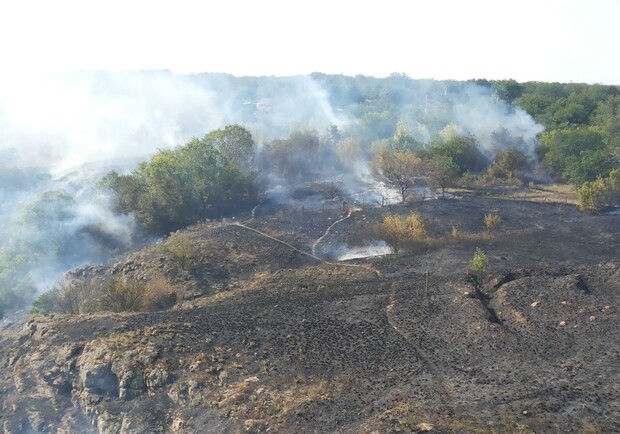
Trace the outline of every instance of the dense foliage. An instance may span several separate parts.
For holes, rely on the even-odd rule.
[[[148,162],[141,163],[138,168],[128,175],[120,175],[114,171],[107,174],[100,184],[115,193],[117,211],[124,213],[135,213],[147,233],[164,234],[189,225],[206,218],[217,218],[247,209],[256,203],[258,188],[254,162],[255,144],[248,130],[238,125],[233,125],[210,132],[201,139],[194,138],[184,146],[170,150],[161,150]]]
[[[553,176],[579,186],[586,182],[606,177],[613,168],[618,167],[620,159],[620,87],[616,86],[577,84],[545,83],[531,83],[515,84],[518,88],[517,96],[513,100],[514,104],[524,109],[547,129],[540,137],[540,146],[537,152]]]

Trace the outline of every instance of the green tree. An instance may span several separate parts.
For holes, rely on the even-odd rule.
[[[507,80],[503,80],[497,81],[493,83],[492,88],[497,96],[509,103],[511,103],[522,95],[524,91],[524,87],[514,79]]]
[[[498,154],[493,161],[487,172],[488,175],[499,179],[512,179],[510,178],[518,179],[521,175],[528,167],[528,157],[521,151],[514,149],[507,149]]]
[[[213,130],[204,137],[201,142],[210,144],[216,152],[219,159],[219,163],[223,166],[232,166],[236,169],[243,172],[248,172],[254,169],[255,148],[255,144],[251,134],[246,128],[237,124],[226,126],[222,129]]]
[[[275,140],[266,145],[262,153],[263,166],[270,170],[275,174],[287,179],[292,180],[296,178],[308,178],[313,176],[316,167],[319,163],[317,160],[321,144],[320,139],[315,131],[302,129],[292,132],[288,138]]]
[[[610,158],[604,158],[603,155],[610,155],[608,148],[605,143],[604,137],[599,128],[589,127],[584,128],[553,130],[541,134],[538,151],[539,155],[555,176],[563,178],[570,182],[577,184],[595,179],[599,176],[606,176],[610,168],[609,164]]]
[[[396,133],[393,138],[391,144],[392,149],[402,151],[415,151],[421,148],[422,144],[415,139],[411,133],[402,122],[398,122]]]
[[[427,153],[429,154],[431,159],[437,157],[447,157],[451,159],[458,168],[459,176],[467,171],[474,172],[478,172],[486,167],[487,161],[478,148],[476,138],[472,135],[454,136],[442,143],[436,144],[427,149]]]
[[[118,210],[124,213],[135,212],[147,232],[163,234],[194,223],[200,219],[217,217],[248,208],[255,204],[258,190],[254,165],[254,143],[249,132],[239,125],[232,125],[209,133],[201,139],[194,138],[184,146],[171,150],[161,150],[152,157],[150,161],[141,163],[131,174],[122,176],[114,172],[107,174],[100,183],[101,187],[106,188],[115,195]]]
[[[443,198],[445,195],[445,188],[451,185],[452,182],[457,178],[459,169],[457,165],[453,161],[451,157],[444,155],[437,155],[429,160],[426,165],[426,172],[429,178],[431,185],[436,188],[441,188],[442,196]]]
[[[597,126],[600,127],[607,143],[613,149],[620,149],[620,95],[610,96],[605,100],[600,102],[599,103],[593,117],[592,123]]]

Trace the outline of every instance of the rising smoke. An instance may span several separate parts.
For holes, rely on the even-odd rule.
[[[317,139],[316,149],[296,161],[294,172],[312,174],[312,180],[345,179],[345,188],[352,193],[357,187],[357,180],[368,182],[368,163],[372,141],[392,137],[399,123],[406,126],[419,142],[424,143],[449,130],[474,134],[489,155],[498,150],[492,134],[502,128],[523,150],[531,153],[541,128],[524,112],[497,100],[489,89],[470,83],[425,80],[415,81],[399,75],[385,79],[317,75],[290,77],[234,77],[222,74],[175,75],[167,71],[144,72],[90,72],[26,77],[0,83],[0,217],[4,223],[0,231],[0,304],[26,302],[30,295],[48,289],[68,269],[87,263],[105,261],[133,247],[140,238],[131,216],[117,216],[111,210],[109,199],[97,192],[93,185],[110,169],[125,173],[160,149],[172,148],[227,124],[240,123],[251,131],[263,156],[261,167],[272,184],[289,184],[282,173],[276,173],[267,151],[300,137],[299,130]]]

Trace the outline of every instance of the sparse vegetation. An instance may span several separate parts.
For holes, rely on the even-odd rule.
[[[497,229],[501,223],[502,219],[500,215],[492,213],[488,214],[485,214],[484,218],[484,222],[485,228],[489,231],[493,231]]]
[[[0,364],[0,389],[6,392],[5,429],[18,432],[38,428],[71,431],[85,419],[106,429],[122,426],[151,431],[201,431],[205,413],[215,426],[233,432],[363,431],[517,433],[558,431],[608,432],[616,424],[614,346],[616,342],[617,234],[614,216],[579,217],[564,191],[554,196],[559,206],[493,201],[484,195],[501,191],[518,200],[547,201],[547,192],[508,188],[480,189],[467,201],[417,202],[414,213],[404,215],[409,206],[394,207],[388,212],[375,206],[349,215],[330,235],[325,250],[350,239],[346,228],[363,226],[398,252],[425,252],[337,264],[325,254],[311,257],[303,251],[337,216],[335,210],[307,211],[289,218],[281,213],[247,223],[270,235],[263,237],[234,225],[206,223],[174,233],[143,256],[93,271],[99,278],[64,281],[35,300],[32,313],[153,312],[170,308],[183,298],[183,309],[163,314],[83,315],[79,317],[34,318],[12,338],[2,336],[7,349]],[[103,183],[115,192],[119,211],[136,213],[147,230],[161,234],[201,219],[248,207],[258,188],[247,131],[241,127],[193,140],[185,148],[160,152],[129,175],[110,174]],[[443,191],[460,173],[470,185],[520,185],[527,180],[528,158],[519,150],[524,141],[503,131],[492,132],[490,140],[493,156],[482,155],[475,135],[466,136],[458,124],[445,125],[439,113],[450,105],[431,100],[417,119],[400,105],[407,92],[372,93],[367,81],[344,110],[363,119],[357,126],[380,144],[388,157],[401,160],[409,179],[392,179],[404,202],[425,166],[428,183]],[[538,152],[555,176],[578,185],[579,208],[594,213],[619,205],[620,170],[612,168],[618,163],[618,96],[605,103],[577,87],[564,97],[527,98],[526,86],[511,82],[487,83],[497,96],[510,103],[524,101],[551,128]],[[288,180],[319,179],[313,168],[325,156],[367,155],[368,143],[346,137],[333,125],[328,141],[309,130],[266,144],[264,166]],[[31,244],[32,257],[0,245],[0,317],[5,300],[35,291],[27,272],[48,247],[55,252],[72,252],[73,245],[52,237]],[[26,228],[50,221],[71,222],[74,199],[58,192],[43,197]],[[502,243],[494,252],[501,273],[473,292],[458,270],[484,273],[490,265],[485,243]],[[481,210],[491,209],[509,217],[510,234],[496,236],[503,218],[495,211],[481,218]],[[121,402],[120,387],[144,394],[145,401]],[[331,199],[343,195],[341,180],[318,192]],[[439,93],[448,102],[451,89],[440,87]],[[214,228],[221,230],[219,242],[211,244]],[[408,116],[418,124],[420,131],[402,120]],[[388,83],[408,83],[405,76]],[[607,415],[594,423],[591,415]],[[319,153],[328,142],[333,149]],[[553,330],[559,319],[564,328]],[[600,381],[601,372],[612,380]]]
[[[144,295],[141,300],[141,310],[151,312],[165,310],[170,308],[176,304],[178,300],[182,297],[174,287],[169,284],[165,278],[161,277],[156,277],[149,280],[146,284],[146,289]]]
[[[76,279],[63,281],[51,290],[43,293],[33,302],[31,313],[36,314],[43,314],[56,312],[74,315],[98,312],[131,312],[164,310],[173,306],[177,300],[176,290],[169,285],[163,278],[157,278],[147,282],[120,276],[113,276],[104,280],[92,279],[88,283]]]

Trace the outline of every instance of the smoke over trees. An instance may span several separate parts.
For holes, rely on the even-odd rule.
[[[43,77],[19,83],[0,83],[0,216],[5,223],[0,230],[0,306],[26,304],[31,294],[50,288],[66,270],[84,263],[103,261],[130,248],[139,240],[136,219],[151,233],[164,233],[206,217],[218,217],[255,204],[261,181],[265,188],[287,191],[303,182],[342,180],[343,195],[373,181],[370,162],[386,148],[390,152],[414,152],[422,161],[451,162],[458,174],[483,174],[490,167],[492,176],[513,178],[529,166],[547,167],[552,177],[590,186],[598,177],[607,178],[620,159],[620,88],[614,86],[477,80],[465,82],[411,79],[399,73],[386,78],[316,74],[292,77],[235,77],[224,74],[175,75],[167,71],[143,72],[87,72]],[[99,179],[112,170],[103,183],[114,192],[114,200],[93,188]]]

